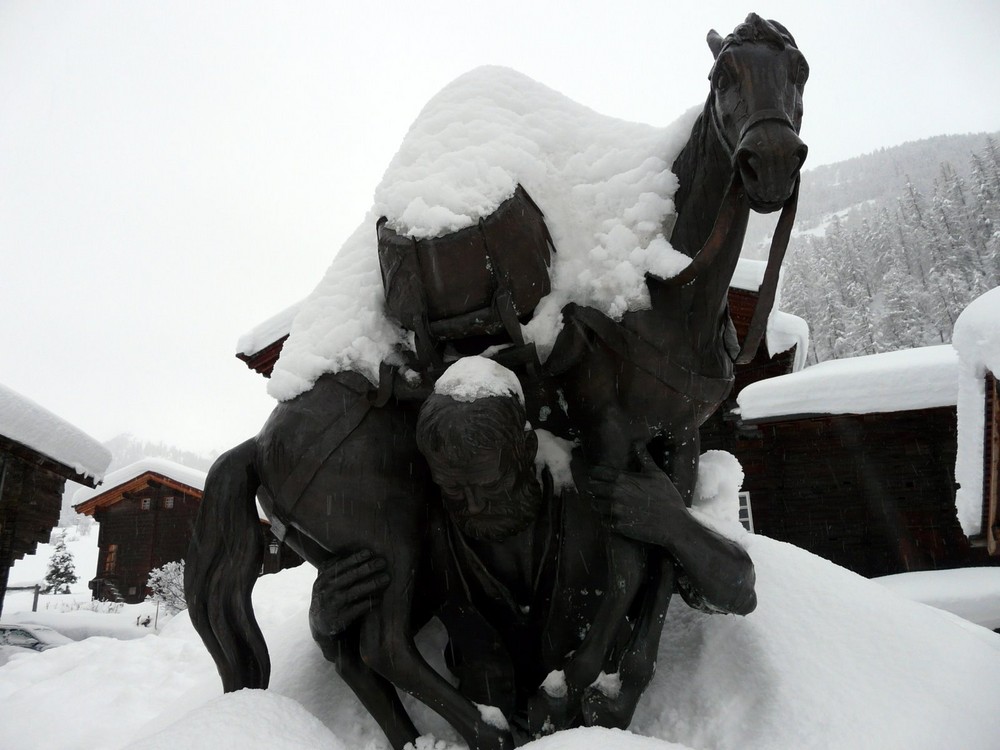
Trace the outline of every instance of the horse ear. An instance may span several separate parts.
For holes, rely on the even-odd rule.
[[[707,42],[712,52],[715,59],[717,59],[723,47],[723,38],[713,29],[708,32],[707,38]]]

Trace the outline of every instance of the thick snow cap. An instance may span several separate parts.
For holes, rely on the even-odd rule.
[[[111,461],[111,453],[96,440],[33,401],[0,384],[0,435],[23,445],[85,476],[100,481]]]
[[[699,110],[694,108],[666,129],[631,123],[601,115],[510,69],[484,66],[462,76],[433,97],[410,128],[375,193],[375,205],[336,256],[326,276],[298,311],[267,388],[273,397],[284,401],[306,391],[322,373],[354,369],[376,384],[380,361],[399,361],[398,349],[412,347],[411,335],[386,317],[377,254],[375,222],[383,214],[395,231],[417,237],[435,237],[466,227],[493,212],[521,184],[541,209],[557,251],[550,271],[553,290],[540,303],[524,331],[526,339],[536,343],[541,357],[546,357],[561,325],[561,308],[569,301],[592,306],[617,319],[627,311],[648,306],[645,272],[671,278],[691,261],[688,257],[672,249],[663,233],[664,220],[672,213],[677,180],[669,169],[687,139]]]
[[[951,345],[941,345],[823,362],[798,372],[757,382],[742,390],[737,398],[743,420],[754,420],[806,414],[858,414],[912,410],[956,405],[956,389],[957,359]]]
[[[952,343],[958,353],[959,363],[958,396],[958,447],[955,474],[959,488],[955,496],[959,519],[966,534],[972,536],[980,533],[982,524],[984,439],[985,421],[984,407],[985,389],[985,376],[987,371],[1000,378],[1000,286],[984,294],[972,302],[959,317],[955,324]]]
[[[450,365],[437,381],[434,389],[435,393],[449,396],[457,401],[468,402],[487,397],[514,395],[524,405],[523,390],[516,376],[512,371],[490,359],[479,356],[469,356],[461,359]]]

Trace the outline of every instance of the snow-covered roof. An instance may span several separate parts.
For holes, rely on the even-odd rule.
[[[73,495],[72,504],[80,513],[83,505],[106,494],[113,494],[115,490],[147,474],[156,474],[195,490],[200,493],[204,490],[207,472],[191,468],[166,459],[158,458],[144,458],[109,474],[105,478],[103,484],[96,488],[82,488]],[[270,523],[258,500],[256,504],[259,519]]]
[[[772,309],[769,317],[766,332],[766,340],[769,356],[773,357],[777,354],[797,346],[793,363],[793,372],[797,372],[803,369],[808,354],[809,340],[809,327],[805,320],[795,315],[778,310],[776,306]]]
[[[827,361],[794,373],[757,382],[743,389],[737,397],[742,419],[749,421],[796,415],[817,414],[858,414],[903,411],[955,405],[957,394],[956,384],[958,361],[954,350],[949,344],[852,358]]]
[[[1000,286],[978,297],[962,312],[955,324],[952,342],[959,356],[958,403],[958,445],[955,474],[959,486],[956,497],[959,519],[965,532],[970,536],[980,533],[982,524],[983,476],[985,374],[987,370],[1000,378]]]
[[[758,292],[763,279],[766,268],[766,261],[740,258],[730,284],[731,287],[748,291]],[[776,304],[780,297],[781,283],[779,283]]]
[[[693,109],[666,129],[631,123],[601,115],[510,69],[486,66],[463,75],[432,98],[411,127],[376,191],[374,207],[336,256],[326,276],[300,308],[267,387],[272,396],[284,401],[306,390],[325,372],[352,369],[377,382],[380,361],[395,361],[399,347],[411,347],[411,334],[387,319],[376,247],[375,222],[383,214],[397,233],[429,238],[463,228],[492,213],[521,184],[542,211],[556,249],[551,270],[552,292],[540,302],[524,336],[537,344],[541,357],[546,357],[561,323],[561,309],[569,301],[592,306],[617,319],[628,310],[648,306],[645,272],[670,278],[691,261],[670,246],[663,234],[664,219],[672,212],[677,180],[669,168],[687,139],[699,109]]]
[[[81,488],[73,495],[72,504],[78,506],[94,498],[109,492],[147,473],[158,474],[200,492],[204,490],[206,472],[195,469],[161,458],[144,458],[107,475],[101,485],[96,488]]]
[[[242,335],[237,342],[237,353],[245,355],[251,355],[260,351],[288,334],[291,329],[292,322],[302,306],[303,302],[301,301],[290,306],[259,324]]]
[[[71,469],[80,475],[100,481],[111,461],[111,452],[96,440],[41,406],[0,383],[0,435],[25,446]]]

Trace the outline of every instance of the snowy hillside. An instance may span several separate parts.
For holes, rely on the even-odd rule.
[[[940,180],[940,164],[949,163],[966,179],[969,175],[969,154],[985,147],[987,133],[957,135],[943,135],[906,143],[842,161],[810,169],[808,159],[804,170],[794,233],[798,235],[816,235],[821,227],[829,226],[831,217],[838,216],[843,221],[851,213],[866,206],[892,206],[908,180],[921,192],[931,192],[935,180]],[[777,218],[752,216],[745,243],[744,255],[753,258],[766,258],[768,237]],[[1000,133],[993,133],[992,137],[1000,141]]]
[[[1000,284],[1000,206],[1000,140],[984,137],[984,145],[964,155],[961,163],[936,162],[934,183],[926,187],[903,179],[894,192],[864,204],[842,218],[830,217],[822,236],[798,235],[790,244],[784,267],[783,303],[786,310],[806,319],[812,333],[811,361],[857,356],[950,342],[957,316],[972,300]]]
[[[935,749],[992,750],[1000,733],[995,697],[1000,691],[1000,636],[945,613],[904,599],[885,588],[784,543],[746,533],[734,519],[741,472],[729,454],[714,453],[706,459],[696,507],[702,518],[744,545],[756,563],[759,608],[746,618],[701,614],[678,602],[671,603],[654,679],[640,705],[629,733],[583,728],[527,744],[531,750],[682,750]],[[311,640],[306,615],[314,571],[303,566],[260,579],[254,593],[255,607],[271,651],[273,689],[222,695],[216,670],[183,612],[158,635],[129,641],[93,638],[43,653],[18,657],[0,669],[0,747],[16,750],[216,749],[264,750],[313,748],[383,750],[386,740]],[[417,725],[430,734],[418,746],[419,750],[456,750],[455,734],[427,709],[415,708]],[[444,632],[433,626],[420,635],[421,647],[440,666]],[[53,704],[60,706],[62,721],[51,721]]]

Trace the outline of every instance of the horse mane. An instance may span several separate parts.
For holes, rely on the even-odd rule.
[[[724,39],[723,49],[732,44],[737,45],[745,43],[765,43],[782,51],[787,46],[798,48],[790,32],[780,23],[776,21],[763,19],[755,13],[750,13],[742,24],[738,25],[731,34]]]

